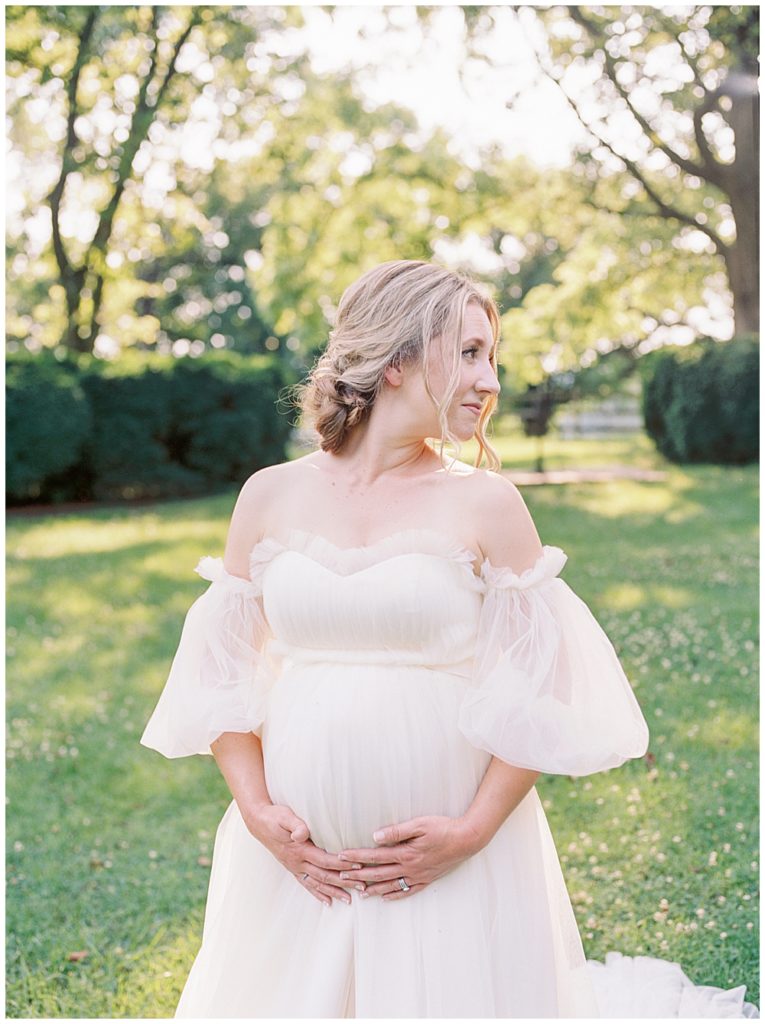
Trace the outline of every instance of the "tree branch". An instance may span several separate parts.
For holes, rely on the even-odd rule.
[[[194,27],[201,20],[199,9],[194,9],[186,28],[176,42],[170,62],[154,99],[150,103],[148,93],[156,75],[159,44],[156,32],[161,7],[152,6],[151,33],[155,43],[149,71],[143,80],[131,122],[130,132],[121,155],[113,194],[100,216],[98,226],[88,251],[87,263],[91,261],[94,251],[104,253],[111,234],[114,218],[137,152],[147,135],[168,85],[175,74],[178,55]]]
[[[604,55],[606,75],[623,100],[648,139],[654,147],[659,149],[672,161],[689,174],[696,176],[704,176],[704,166],[682,156],[660,138],[659,134],[634,105],[631,95],[618,80],[615,61],[608,51],[602,36],[598,37],[596,27],[583,15],[580,8],[571,5],[569,9],[569,16],[590,34]]]
[[[75,167],[72,152],[79,140],[74,127],[79,113],[77,102],[77,94],[79,78],[86,61],[87,53],[99,11],[97,5],[89,8],[80,37],[77,53],[67,86],[67,127],[60,172],[57,182],[47,197],[52,217],[52,238],[53,250],[62,279],[65,283],[71,281],[73,270],[64,246],[60,228],[61,203],[67,179]]]
[[[635,161],[618,152],[610,142],[606,139],[590,124],[586,121],[578,105],[564,88],[560,79],[547,67],[544,59],[534,47],[534,51],[540,67],[550,80],[556,83],[568,104],[572,109],[580,123],[593,138],[623,164],[633,176],[643,187],[646,193],[656,206],[660,215],[668,219],[674,219],[698,230],[707,235],[722,256],[727,252],[727,246],[712,228],[705,224],[699,223],[694,217],[662,199]]]
[[[177,41],[167,70],[161,84],[155,100],[152,106],[159,107],[165,92],[171,80],[174,76],[176,72],[177,59],[182,48],[185,44],[192,30],[201,20],[201,11],[197,8],[192,8],[193,13],[186,28]]]
[[[694,57],[692,57],[677,31],[678,26],[670,17],[664,14],[660,8],[655,8],[652,12],[653,15],[669,35],[676,39],[681,49],[684,58],[692,72],[694,80],[694,84],[703,90],[706,95],[707,90],[702,78],[698,65]]]
[[[627,311],[635,312],[645,318],[654,321],[656,327],[650,330],[648,337],[652,336],[659,327],[673,328],[676,327],[685,327],[691,330],[698,335],[699,329],[682,317],[669,321],[662,315],[644,310],[632,304],[626,306]]]
[[[703,128],[702,120],[705,114],[712,111],[718,104],[720,92],[716,90],[712,93],[707,93],[702,103],[694,109],[693,114],[694,135],[702,158],[705,176],[708,180],[722,189],[726,191],[725,172],[725,166],[716,159],[706,138]]]

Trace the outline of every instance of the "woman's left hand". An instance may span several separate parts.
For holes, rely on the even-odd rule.
[[[339,859],[363,864],[361,869],[341,872],[340,879],[367,882],[365,895],[380,895],[385,900],[400,899],[420,891],[473,854],[481,845],[474,830],[462,820],[443,816],[423,816],[380,829],[372,836],[379,845],[375,848],[359,848],[340,851]],[[398,881],[401,877],[409,885],[408,890],[402,890]]]

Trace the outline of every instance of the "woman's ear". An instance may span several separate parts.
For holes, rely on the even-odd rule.
[[[394,387],[398,387],[402,384],[404,375],[400,360],[395,358],[386,368],[384,374],[384,378],[387,383]]]

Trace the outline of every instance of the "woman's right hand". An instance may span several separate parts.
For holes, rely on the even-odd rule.
[[[258,806],[243,816],[246,825],[251,834],[319,901],[330,906],[334,897],[348,904],[352,901],[347,889],[358,889],[362,891],[367,887],[361,882],[340,881],[340,872],[349,870],[348,863],[318,847],[311,841],[308,826],[288,806],[265,803]],[[358,870],[362,865],[354,865]]]

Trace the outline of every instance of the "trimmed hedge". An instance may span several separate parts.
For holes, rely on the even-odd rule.
[[[671,461],[678,463],[744,464],[757,461],[759,454],[759,346],[757,337],[741,336],[726,342],[703,339],[683,347],[667,347],[645,359],[651,370],[644,378],[642,404],[646,430],[662,454]]]
[[[277,404],[281,390],[292,381],[276,357],[210,353],[194,359],[132,355],[113,364],[86,357],[76,362],[68,359],[59,364],[48,357],[9,359],[7,387],[9,445],[17,469],[8,475],[8,502],[153,498],[205,494],[231,483],[240,483],[255,470],[285,459],[291,424]],[[58,447],[36,443],[39,435],[62,440]],[[50,451],[63,451],[54,461]]]
[[[34,501],[47,498],[56,490],[57,482],[83,459],[86,440],[92,431],[93,419],[89,402],[77,379],[47,355],[36,359],[8,360],[6,364],[6,489],[8,497],[15,502]]]

